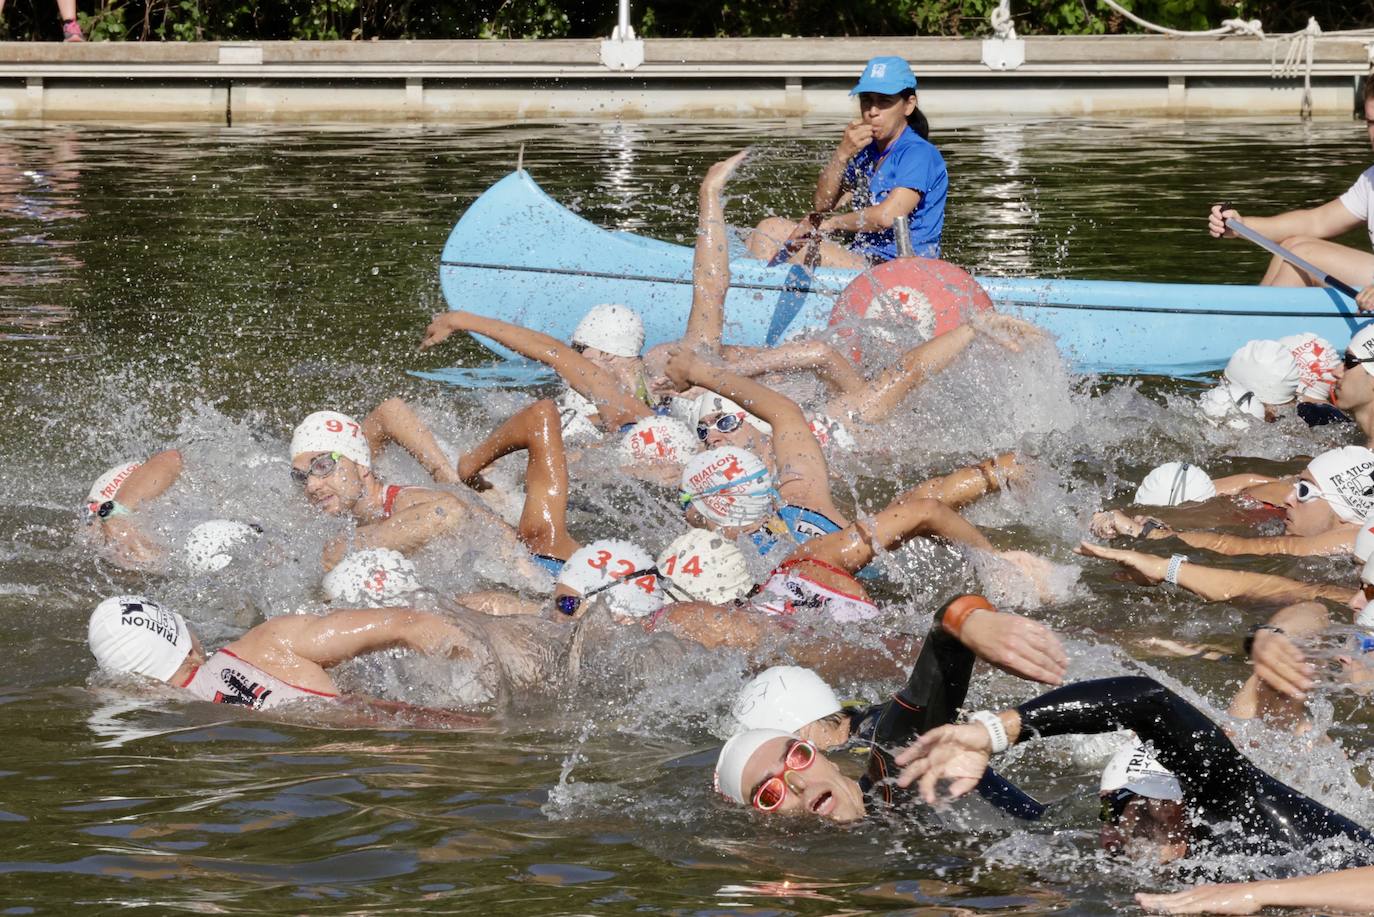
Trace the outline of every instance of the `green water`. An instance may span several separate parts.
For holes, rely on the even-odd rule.
[[[437,285],[438,250],[467,203],[511,168],[523,143],[526,166],[545,189],[598,224],[690,242],[697,184],[707,165],[746,144],[758,152],[731,187],[730,222],[747,225],[772,212],[800,213],[838,124],[766,122],[644,122],[377,129],[7,127],[0,139],[0,408],[7,420],[0,446],[0,731],[7,751],[0,765],[0,914],[143,912],[262,914],[453,913],[799,914],[975,911],[1104,913],[1128,907],[1131,890],[1169,886],[1170,878],[1096,858],[1091,780],[1048,752],[1027,755],[1012,773],[1045,797],[1083,797],[1045,830],[939,828],[929,819],[840,830],[763,823],[719,803],[708,789],[719,718],[741,674],[729,659],[703,681],[686,668],[623,698],[569,699],[508,712],[484,730],[349,729],[234,715],[221,709],[89,682],[84,622],[95,600],[120,588],[170,591],[188,601],[262,603],[249,582],[188,586],[111,570],[77,544],[73,509],[91,480],[114,460],[192,441],[212,472],[251,496],[266,520],[294,526],[300,508],[271,510],[290,490],[240,463],[248,441],[281,450],[296,420],[322,404],[360,413],[389,395],[406,395],[469,439],[515,402],[459,396],[406,374],[482,358],[471,343],[420,356],[415,349],[428,316],[444,307]],[[1240,242],[1214,243],[1204,233],[1207,205],[1223,197],[1257,213],[1322,202],[1342,192],[1371,158],[1357,122],[1006,121],[935,126],[952,175],[945,254],[980,273],[1212,282],[1253,281],[1266,258]],[[998,504],[977,518],[1003,547],[1032,546],[1069,565],[1080,516],[1114,480],[1184,452],[1220,473],[1247,463],[1235,454],[1279,459],[1300,453],[1302,430],[1264,431],[1255,445],[1202,437],[1156,408],[1188,385],[1117,379],[1097,389],[1131,406],[1105,422],[1012,434],[974,415],[965,446],[935,449],[941,455],[1019,444],[1062,476],[1026,504]],[[1114,644],[1144,633],[1230,643],[1261,612],[1118,585],[1103,565],[1087,565],[1079,592],[1038,614],[1073,638],[1076,676],[1108,674],[1133,664]],[[1240,662],[1150,661],[1151,669],[1190,686],[1219,708],[1247,671]],[[1354,699],[1339,697],[1337,735],[1361,762],[1369,716]],[[974,695],[987,704],[1028,696],[1030,688],[980,675]],[[906,465],[856,471],[876,494],[925,469]],[[1349,577],[1333,563],[1251,564],[1257,568]],[[223,615],[207,626],[220,638],[235,630]]]

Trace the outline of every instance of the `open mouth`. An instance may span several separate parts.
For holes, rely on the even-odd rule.
[[[825,791],[816,797],[811,804],[811,810],[816,814],[824,814],[833,798],[833,793],[830,791]]]

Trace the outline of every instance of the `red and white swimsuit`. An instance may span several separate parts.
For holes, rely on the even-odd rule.
[[[247,706],[257,710],[266,710],[294,701],[325,698],[336,698],[336,694],[316,691],[287,683],[265,672],[226,650],[220,650],[213,654],[199,667],[194,670],[188,680],[181,686],[199,699],[215,703]]]
[[[410,489],[417,485],[388,485],[385,489],[383,497],[381,518],[384,520],[390,518],[394,511],[394,504],[397,497],[403,490]]]
[[[774,570],[750,603],[757,610],[776,615],[791,615],[801,611],[817,610],[836,621],[845,622],[870,619],[879,616],[879,610],[875,603],[863,596],[863,589],[854,578],[845,571],[814,559],[807,558],[787,561]],[[794,568],[804,563],[824,568],[842,576],[854,584],[854,594],[841,592],[807,577]]]

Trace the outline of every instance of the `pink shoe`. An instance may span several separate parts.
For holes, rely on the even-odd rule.
[[[80,26],[77,20],[67,20],[63,22],[63,42],[84,42],[84,37]]]

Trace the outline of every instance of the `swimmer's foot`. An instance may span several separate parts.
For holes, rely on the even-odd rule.
[[[979,463],[977,466],[988,486],[988,492],[997,492],[1012,484],[1024,481],[1027,475],[1027,467],[1019,462],[1015,453],[1007,452]]]
[[[750,154],[751,149],[747,148],[730,157],[714,164],[709,168],[703,182],[702,191],[718,191],[723,188],[736,169]]]

